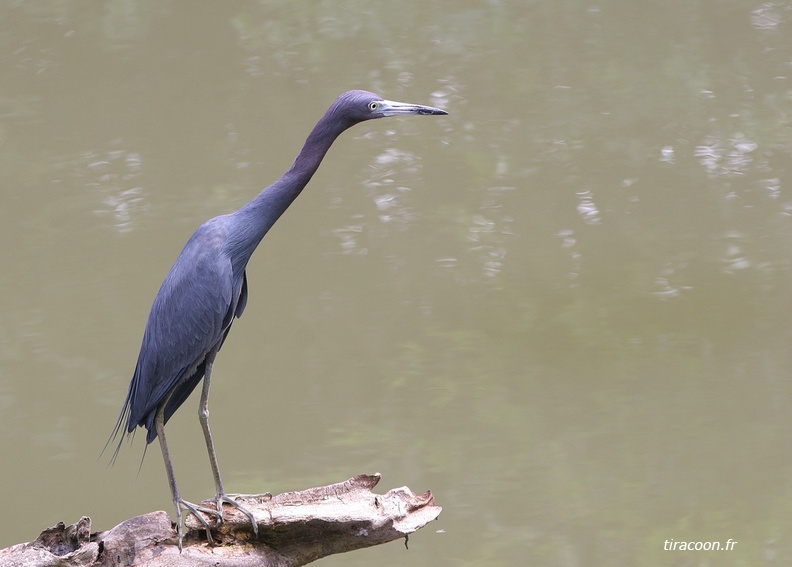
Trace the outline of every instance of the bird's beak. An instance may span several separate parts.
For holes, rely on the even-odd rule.
[[[385,100],[380,101],[378,110],[384,117],[407,114],[426,115],[447,115],[449,112],[433,107],[421,105]]]

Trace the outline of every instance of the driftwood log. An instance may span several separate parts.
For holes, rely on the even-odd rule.
[[[394,489],[381,496],[370,491],[382,478],[376,474],[357,476],[340,483],[277,495],[234,495],[237,499],[252,511],[259,527],[259,536],[255,538],[249,518],[231,507],[225,507],[223,523],[211,529],[215,547],[208,546],[205,530],[192,515],[187,516],[183,553],[179,553],[176,530],[165,511],[154,512],[130,519],[107,531],[91,533],[91,518],[84,517],[70,527],[61,523],[42,532],[36,540],[0,550],[0,567],[120,567],[124,566],[159,567],[195,566],[232,567],[297,567],[329,555],[360,549],[403,538],[406,542],[408,536],[439,516],[441,508],[435,505],[431,490],[418,496],[405,487]],[[201,503],[207,507],[214,507],[212,500]]]

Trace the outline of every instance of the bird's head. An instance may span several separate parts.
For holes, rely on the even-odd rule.
[[[401,115],[448,115],[446,111],[433,107],[387,100],[371,92],[359,90],[345,92],[331,105],[330,112],[337,113],[352,124],[372,119]]]

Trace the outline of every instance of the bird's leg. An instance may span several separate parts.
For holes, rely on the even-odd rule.
[[[199,408],[199,420],[203,430],[210,462],[216,487],[216,494],[215,498],[217,511],[220,523],[223,519],[222,512],[222,504],[226,503],[236,508],[250,519],[254,534],[258,537],[258,524],[252,512],[229,496],[225,491],[218,466],[216,454],[208,420],[209,415],[208,402],[212,369],[216,351],[209,354],[206,359],[203,387]]]
[[[178,546],[181,553],[184,534],[184,530],[182,514],[182,508],[184,508],[194,515],[205,528],[209,544],[214,545],[209,524],[200,512],[211,514],[218,514],[215,510],[198,506],[183,499],[180,496],[176,481],[164,431],[164,411],[167,400],[159,406],[155,415],[155,427],[162,452],[173,501],[176,509],[177,519]]]

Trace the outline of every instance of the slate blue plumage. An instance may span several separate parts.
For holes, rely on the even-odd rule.
[[[159,437],[177,516],[180,549],[183,537],[182,508],[190,511],[201,521],[211,542],[210,525],[199,512],[215,515],[222,522],[222,504],[226,503],[236,507],[249,517],[256,532],[257,526],[254,515],[226,494],[221,480],[208,422],[208,395],[213,361],[228,334],[234,319],[242,315],[248,299],[248,289],[245,271],[248,261],[263,237],[309,182],[333,142],[345,130],[361,121],[403,114],[442,115],[445,111],[431,107],[388,101],[368,91],[350,91],[341,95],[330,107],[311,132],[295,161],[285,174],[238,211],[210,219],[198,228],[188,241],[164,281],[154,301],[146,326],[137,364],[122,411],[113,433],[122,437],[114,453],[115,458],[125,437],[141,426],[147,430],[147,444]],[[164,433],[164,425],[203,379],[204,384],[199,409],[199,417],[205,436],[216,487],[216,511],[182,500],[178,491]]]

